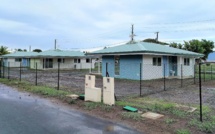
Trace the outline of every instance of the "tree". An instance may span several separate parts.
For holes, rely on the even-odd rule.
[[[158,41],[157,41],[154,39],[149,38],[142,41],[144,42],[155,43],[165,45],[169,45],[169,44],[164,42]]]
[[[189,41],[184,41],[184,49],[190,51],[194,52],[201,53],[203,54],[205,50],[204,49],[202,45],[202,42],[198,40],[194,39]]]
[[[170,47],[172,47],[186,50],[198,53],[204,54],[205,56],[203,58],[204,60],[207,59],[207,58],[209,54],[209,53],[213,52],[214,44],[214,42],[212,41],[206,40],[204,39],[200,40],[195,39],[188,41],[184,41],[184,42],[183,46],[182,44],[178,44],[173,42],[174,43],[170,43]]]
[[[204,39],[202,39],[201,42],[202,42],[202,46],[204,49],[205,50],[204,53],[205,54],[204,59],[207,59],[209,54],[212,52],[213,52],[214,44],[214,42],[213,41],[209,41],[208,39],[208,41]]]
[[[23,50],[19,48],[20,49],[15,49],[16,51],[21,52],[27,52],[26,48],[25,50],[24,48]]]
[[[9,52],[8,49],[7,51],[8,47],[2,46],[0,48],[0,55],[10,54],[9,53]]]
[[[33,52],[38,52],[38,53],[43,51],[40,49],[34,49]]]
[[[173,42],[172,44],[171,42],[169,46],[172,47],[180,49],[183,49],[183,45],[182,44]]]

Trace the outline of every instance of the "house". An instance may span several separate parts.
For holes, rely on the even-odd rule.
[[[4,55],[1,56],[2,60],[3,58],[3,63],[1,63],[5,65],[4,66],[16,67],[20,67],[20,62],[21,64],[21,66],[24,67],[30,67],[30,58],[38,54],[37,52],[20,52],[18,51],[16,52]]]
[[[208,55],[207,61],[210,62],[215,62],[215,51],[211,53]]]
[[[8,62],[10,67],[19,67],[21,62],[23,67],[25,64],[26,66],[31,68],[34,69],[37,67],[37,69],[57,69],[58,67],[58,63],[60,63],[60,68],[63,69],[87,69],[94,68],[94,64],[95,60],[94,58],[89,56],[87,58],[83,52],[77,51],[70,51],[55,49],[57,50],[49,50],[38,53],[36,52],[16,52],[11,54],[3,55],[2,57],[4,61],[4,65],[7,66],[8,66]]]
[[[106,76],[107,72],[110,77],[138,80],[141,77],[142,80],[156,79],[166,77],[180,77],[182,73],[184,77],[192,77],[194,74],[194,69],[195,59],[204,56],[201,54],[192,52],[171,47],[153,43],[139,42],[130,42],[125,44],[96,51],[89,54],[92,55],[97,55],[102,56],[102,76]],[[180,71],[183,66],[182,72]],[[142,72],[140,75],[140,71]]]
[[[54,69],[58,68],[58,63],[62,63],[60,64],[60,68],[65,69],[87,69],[94,68],[94,64],[95,60],[94,58],[89,56],[87,58],[83,52],[77,51],[70,51],[55,49],[57,50],[52,50],[44,51],[40,53],[38,53],[38,55],[31,58],[30,68],[36,68],[36,63],[38,69]]]

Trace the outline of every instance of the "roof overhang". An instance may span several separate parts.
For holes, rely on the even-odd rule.
[[[193,54],[189,54],[175,53],[167,53],[161,52],[146,51],[142,52],[124,52],[108,53],[90,53],[87,55],[95,55],[104,56],[108,55],[106,56],[111,55],[165,55],[169,56],[167,55],[172,56],[182,56],[191,57],[195,57],[199,58],[205,56],[202,54],[197,55]]]

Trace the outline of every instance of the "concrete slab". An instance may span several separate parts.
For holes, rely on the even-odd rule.
[[[187,112],[191,112],[190,113],[194,112],[197,108],[184,105],[176,105],[177,108],[178,106],[178,108]]]
[[[151,112],[147,112],[143,114],[140,116],[147,118],[155,120],[164,116],[165,115],[163,115],[156,113]]]
[[[71,95],[67,95],[65,96],[69,97],[73,99],[76,99],[80,96],[75,94],[69,94]]]

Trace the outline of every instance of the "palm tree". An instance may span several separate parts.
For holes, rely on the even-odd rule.
[[[0,55],[10,54],[9,53],[9,52],[8,49],[7,51],[8,47],[2,46],[0,48]]]

